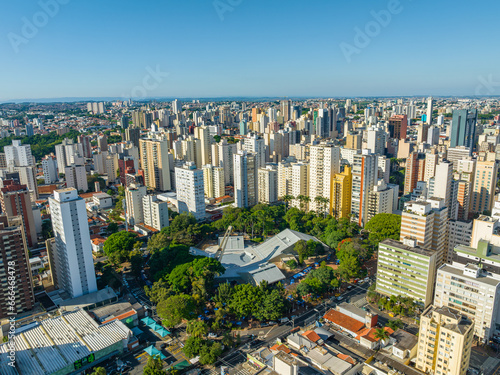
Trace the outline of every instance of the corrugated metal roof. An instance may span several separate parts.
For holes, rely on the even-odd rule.
[[[53,373],[87,356],[91,353],[99,351],[132,336],[132,332],[120,321],[115,321],[101,325],[97,324],[83,309],[50,319],[45,320],[17,334],[14,338],[16,350],[16,363],[19,368],[21,375],[44,375]],[[9,359],[7,358],[9,349],[8,343],[0,345],[0,375],[17,375],[18,373],[15,369],[8,365]]]

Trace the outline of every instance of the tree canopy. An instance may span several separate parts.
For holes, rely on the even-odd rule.
[[[370,221],[366,224],[365,229],[369,231],[369,235],[368,239],[373,246],[378,246],[378,243],[388,238],[396,240],[399,240],[400,238],[401,216],[396,214],[383,213],[379,213],[370,219]]]
[[[166,299],[160,301],[157,306],[157,314],[162,319],[162,323],[167,327],[174,327],[181,323],[184,320],[188,320],[194,316],[196,316],[196,304],[194,299],[190,295],[184,294],[180,294],[178,295],[171,296]]]
[[[129,259],[131,250],[132,250],[137,236],[135,233],[127,232],[123,231],[110,235],[106,240],[103,248],[104,252],[112,263],[117,264],[125,261]]]

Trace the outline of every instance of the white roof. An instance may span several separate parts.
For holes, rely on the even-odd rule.
[[[122,323],[118,320],[102,325],[97,324],[88,313],[83,310],[80,310],[49,319],[28,327],[18,329],[14,338],[16,349],[16,362],[20,370],[20,374],[39,375],[51,374],[62,369],[78,360],[128,338],[132,336],[132,332]],[[18,374],[16,370],[10,371],[13,367],[3,365],[9,362],[7,357],[9,349],[8,342],[0,346],[0,375]]]

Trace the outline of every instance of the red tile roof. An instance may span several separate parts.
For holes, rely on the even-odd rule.
[[[281,345],[277,344],[276,344],[269,349],[272,351],[282,351],[288,354],[292,351],[289,348],[282,344]]]
[[[379,339],[375,337],[376,329],[377,328],[367,328],[357,333],[358,334],[356,338],[358,341],[362,338],[366,339],[369,341],[373,342],[377,342],[380,340]],[[395,332],[390,328],[388,327],[384,327],[384,330],[388,332],[389,336],[390,335]]]
[[[343,360],[353,365],[357,364],[356,363],[354,359],[350,356],[342,353],[340,353],[336,355],[338,358]]]
[[[312,342],[316,343],[320,340],[321,340],[320,336],[315,332],[311,330],[310,330],[303,332],[302,335]]]
[[[325,319],[334,324],[348,331],[355,333],[359,332],[360,330],[364,328],[364,324],[355,319],[348,316],[342,313],[332,309],[331,309],[324,315],[324,319]]]

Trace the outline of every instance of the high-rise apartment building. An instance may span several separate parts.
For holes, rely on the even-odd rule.
[[[383,180],[378,180],[378,184],[374,186],[372,191],[368,194],[367,217],[367,222],[374,216],[380,213],[392,213],[394,208],[393,206],[394,202],[394,194],[397,192],[386,184]]]
[[[465,315],[454,309],[447,307],[441,307],[429,306],[420,317],[420,327],[418,340],[417,359],[416,368],[421,371],[427,373],[432,373],[438,375],[464,375],[468,372],[474,328],[474,323],[467,319]]]
[[[364,226],[368,221],[368,198],[369,194],[377,183],[378,177],[378,164],[377,155],[371,154],[357,154],[353,156],[352,177],[352,190],[351,211],[352,217],[360,226]]]
[[[195,164],[192,162],[186,162],[182,168],[175,168],[176,191],[178,204],[178,209],[180,213],[187,212],[193,215],[197,220],[204,220],[206,217],[205,209],[204,186],[204,174],[201,169],[197,169]]]
[[[134,184],[130,184],[125,190],[126,215],[128,223],[132,226],[144,222],[143,199],[147,194],[147,187]]]
[[[406,139],[407,132],[408,120],[407,115],[393,115],[389,120],[388,129],[390,138],[393,138],[402,140]]]
[[[56,158],[58,165],[58,169],[59,173],[64,173],[65,167],[69,166],[73,164],[78,165],[84,165],[85,161],[83,157],[83,145],[79,143],[75,143],[70,139],[64,139],[62,143],[55,146]]]
[[[424,181],[425,165],[425,155],[417,152],[412,152],[407,159],[406,164],[404,191],[404,195],[411,193],[415,188],[418,181]]]
[[[85,201],[79,197],[76,189],[72,188],[68,188],[55,191],[53,197],[49,197],[49,203],[55,240],[54,257],[54,264],[57,275],[58,284],[59,288],[65,290],[69,295],[72,298],[97,291],[96,277],[94,267],[91,242],[86,210]]]
[[[169,226],[169,221],[168,202],[159,200],[157,196],[151,195],[147,195],[142,198],[143,208],[144,224],[153,228],[159,231],[163,228]]]
[[[57,162],[53,156],[46,156],[42,161],[42,167],[44,180],[45,184],[51,184],[57,182],[58,180]]]
[[[491,212],[494,202],[494,196],[498,173],[498,164],[494,161],[477,161],[474,179],[472,188],[471,205],[471,211],[475,213],[482,213],[485,211]]]
[[[474,322],[474,334],[484,342],[489,342],[489,339],[500,332],[497,327],[500,322],[500,275],[489,272],[477,265],[473,264],[462,264],[456,263],[452,265],[446,263],[440,267],[437,272],[436,286],[434,300],[434,306],[439,307],[450,307],[457,310]]]
[[[138,127],[130,127],[126,129],[125,130],[125,140],[131,142],[134,146],[139,147],[140,133],[140,128]]]
[[[446,241],[448,232],[448,209],[444,204],[444,200],[440,198],[430,198],[425,201],[414,201],[406,202],[403,211],[401,221],[400,240],[411,239],[416,241],[417,245],[423,248],[433,250],[438,253],[437,260],[438,266],[447,260],[448,254],[448,250]]]
[[[376,287],[376,291],[381,294],[388,296],[394,295],[395,296],[401,295],[413,298],[417,304],[426,307],[432,303],[433,297],[437,265],[437,259],[438,255],[435,251],[416,246],[416,240],[406,240],[401,242],[390,239],[387,239],[379,243]]]
[[[194,131],[195,138],[199,139],[200,141],[201,164],[202,166],[206,165],[211,164],[211,146],[212,142],[211,141],[212,137],[210,134],[208,127],[201,126],[195,128]]]
[[[72,165],[71,166],[67,166],[64,170],[66,182],[66,186],[69,188],[74,188],[80,191],[86,192],[88,189],[88,184],[85,166],[83,165]]]
[[[304,162],[300,162],[298,163],[293,163],[291,168],[292,168],[291,196],[295,198],[292,202],[292,206],[299,208],[301,205],[300,199],[296,199],[300,196],[309,196],[309,186],[310,181],[309,176],[309,164]],[[305,207],[303,208],[307,210],[307,204],[308,203],[304,202]]]
[[[430,125],[432,124],[433,108],[433,98],[431,97],[430,96],[427,100],[427,104],[426,121],[428,125]]]
[[[13,140],[11,146],[5,146],[4,151],[7,164],[8,167],[13,167],[34,166],[34,160],[31,151],[31,145],[22,145],[20,140]]]
[[[450,134],[450,147],[464,146],[468,148],[471,152],[475,145],[475,134],[478,114],[477,109],[466,109],[462,110],[454,110],[453,115]]]
[[[330,144],[321,144],[310,147],[310,160],[309,169],[310,177],[309,196],[311,200],[309,208],[319,213],[328,208],[328,205],[323,205],[314,198],[321,197],[326,199],[330,199],[331,191],[331,180],[333,175],[340,173],[340,148],[334,146]]]
[[[170,168],[170,164],[168,144],[168,140],[149,138],[151,139],[140,139],[139,144],[141,167],[144,172],[144,179],[145,185],[149,188],[161,191],[166,191],[171,190]]]
[[[234,171],[233,167],[234,159],[234,155],[237,151],[237,144],[230,144],[224,139],[219,142],[219,143],[212,146],[213,157],[215,160],[214,165],[220,167],[224,168],[224,176],[226,185],[234,185]]]
[[[225,194],[224,168],[220,167],[216,167],[210,164],[207,164],[202,167],[204,178],[204,186],[205,196],[211,198],[218,198],[224,196]]]
[[[257,170],[256,166],[257,162],[255,153],[244,151],[240,151],[233,155],[234,181],[234,189],[235,203],[237,207],[250,207],[256,204],[258,199],[257,192]]]
[[[381,155],[385,155],[386,141],[386,133],[384,128],[375,126],[367,129],[367,149],[369,149],[371,153]]]
[[[351,210],[352,182],[351,166],[345,166],[343,172],[333,175],[332,176],[331,188],[330,203],[330,215],[334,216],[338,220],[344,218],[348,218]]]
[[[442,198],[446,207],[451,208],[451,202],[453,179],[453,165],[447,161],[443,161],[436,166],[435,176],[429,179],[428,184],[428,196],[431,197]],[[448,212],[451,214],[451,211]]]
[[[2,209],[2,213],[6,215],[9,219],[13,217],[18,217],[22,219],[22,226],[26,240],[27,246],[32,247],[37,244],[37,234],[35,220],[30,193],[26,185],[20,185],[10,180],[4,180],[4,187],[0,189],[0,201]]]
[[[346,136],[346,141],[345,148],[349,149],[360,150],[361,150],[362,146],[362,135],[360,134],[349,132]]]
[[[278,198],[278,173],[276,169],[271,166],[267,166],[264,168],[258,168],[258,179],[257,183],[258,189],[258,202],[262,203],[271,204],[277,202]]]
[[[0,275],[3,275],[0,279],[0,319],[7,318],[13,314],[18,314],[25,311],[30,310],[34,307],[35,303],[33,288],[33,284],[28,251],[20,217],[13,217],[9,219],[3,215],[0,218]],[[12,278],[8,276],[14,276],[15,284],[15,289],[12,289]]]

